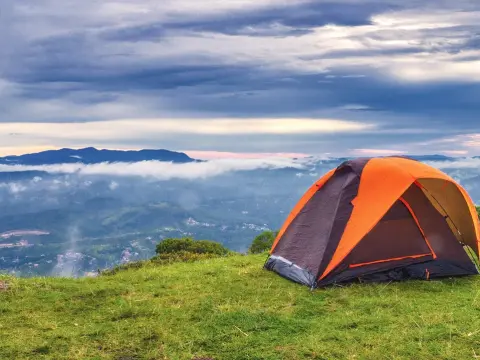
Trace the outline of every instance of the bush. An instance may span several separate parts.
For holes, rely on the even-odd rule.
[[[187,251],[191,247],[193,243],[193,239],[189,238],[168,238],[157,244],[156,249],[156,254],[165,253],[176,253],[182,251]]]
[[[213,241],[205,240],[197,240],[199,241],[194,241],[192,247],[188,250],[191,252],[198,254],[209,254],[222,255],[226,255],[231,252],[230,251],[229,249],[225,247],[221,244]]]
[[[264,231],[256,237],[255,238],[249,248],[249,253],[254,254],[265,252],[270,250],[276,237],[278,233],[278,231],[272,232],[274,231]]]
[[[213,241],[205,240],[194,240],[191,238],[185,237],[187,238],[168,238],[162,241],[158,244],[156,248],[156,252],[158,255],[165,254],[185,253],[204,254],[212,254],[220,256],[229,254],[230,250],[225,247],[221,244]]]

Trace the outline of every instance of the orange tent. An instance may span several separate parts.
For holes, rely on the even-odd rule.
[[[273,245],[265,267],[287,278],[312,287],[355,280],[378,281],[413,278],[426,279],[437,277],[478,274],[478,269],[465,249],[473,250],[475,259],[479,256],[480,227],[475,207],[467,192],[452,178],[440,171],[418,161],[401,157],[384,157],[380,158],[363,158],[347,161],[325,175],[308,190],[293,209],[281,229]]]

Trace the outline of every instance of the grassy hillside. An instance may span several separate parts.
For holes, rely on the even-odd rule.
[[[81,279],[37,278],[1,278],[7,290],[0,290],[0,359],[6,359],[217,359],[465,359],[474,359],[480,352],[480,278],[476,277],[438,281],[364,285],[320,289],[313,292],[262,269],[264,255],[255,255],[205,260],[195,263],[178,263],[166,266],[150,266],[137,270],[122,271],[115,275]]]

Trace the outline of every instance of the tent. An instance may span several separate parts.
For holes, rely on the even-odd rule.
[[[264,267],[286,278],[313,288],[331,284],[358,281],[370,282],[412,279],[429,279],[441,277],[479,274],[476,264],[479,254],[480,228],[475,206],[465,189],[443,172],[413,159],[392,156],[377,158],[362,158],[346,161],[313,184],[293,209],[278,233]]]

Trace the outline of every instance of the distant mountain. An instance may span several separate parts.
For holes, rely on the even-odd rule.
[[[0,157],[0,164],[7,165],[28,165],[32,166],[39,165],[46,165],[72,163],[95,164],[107,162],[107,163],[120,162],[135,162],[152,160],[179,163],[199,162],[184,153],[162,149],[154,150],[147,149],[135,151],[110,150],[106,149],[99,150],[93,147],[88,148],[76,149],[65,148],[57,150],[51,150],[35,153],[16,156],[12,156]],[[433,154],[435,155],[409,155],[405,157],[421,161],[453,161],[457,158]],[[321,160],[319,163],[325,164],[337,164],[352,158],[353,157],[340,157]]]
[[[131,151],[109,150],[101,150],[91,147],[80,149],[73,149],[65,148],[57,150],[52,150],[17,156],[9,156],[0,158],[0,164],[15,165],[45,165],[71,163],[96,164],[106,162],[112,163],[115,162],[133,162],[153,160],[180,163],[187,163],[197,161],[183,153],[160,149],[161,150],[147,150]]]
[[[405,156],[420,161],[454,161],[459,159],[457,158],[451,157],[443,155],[414,155],[410,156]]]
[[[423,162],[427,162],[429,161],[433,162],[446,161],[455,161],[459,159],[458,157],[451,157],[443,155],[435,154],[430,155],[398,155],[398,157],[402,157],[404,158],[411,159]],[[332,164],[337,165],[345,161],[351,160],[355,158],[355,156],[350,157],[343,157],[323,159],[316,162],[323,165]],[[388,155],[391,156],[393,155]]]

